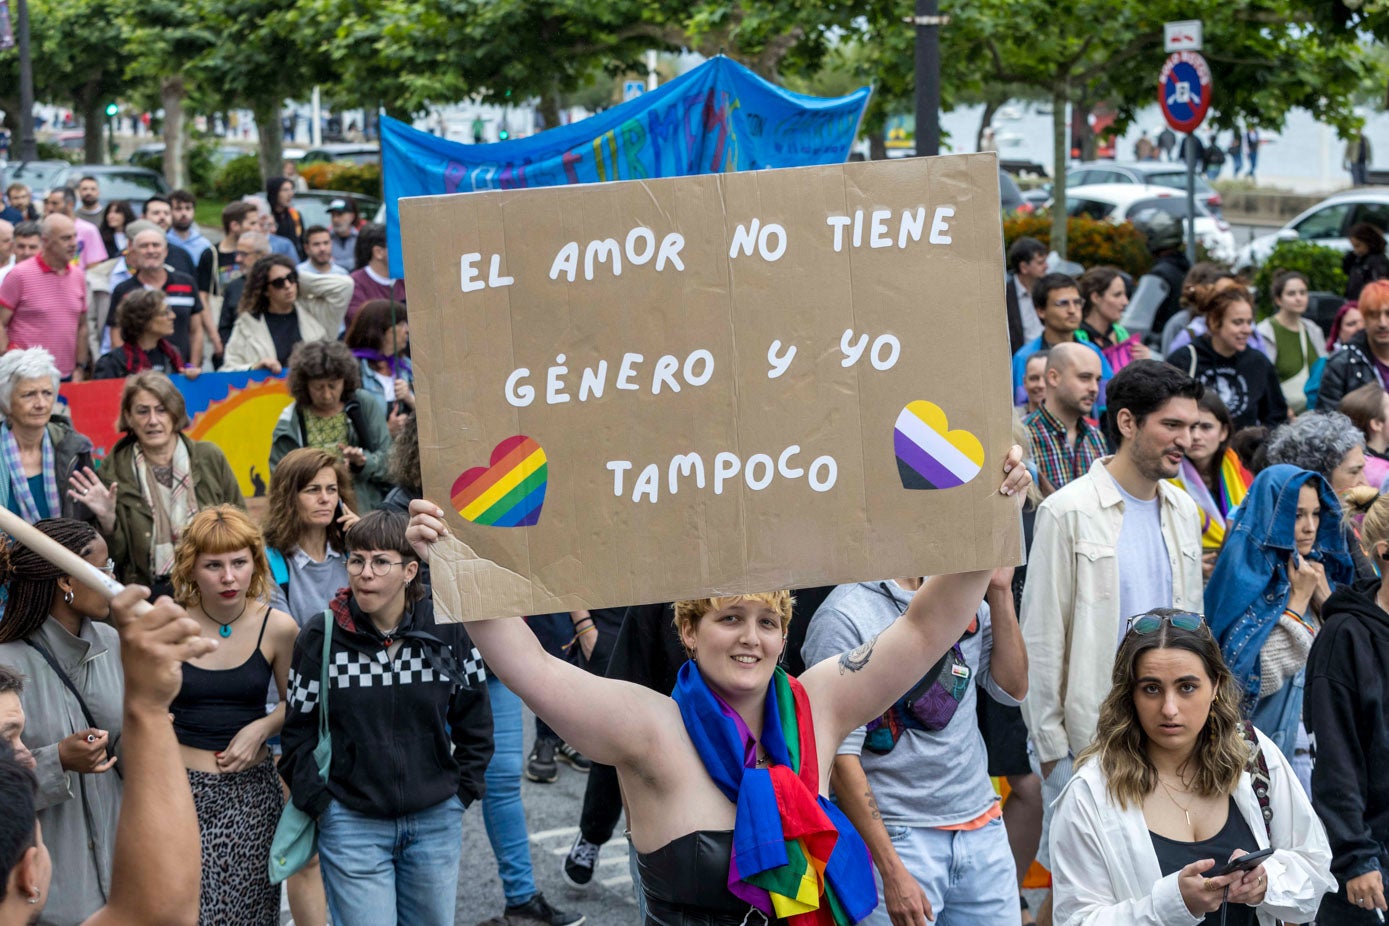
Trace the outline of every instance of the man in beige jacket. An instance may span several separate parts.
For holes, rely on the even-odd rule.
[[[1021,708],[1043,777],[1044,823],[1039,860],[1047,865],[1050,807],[1072,774],[1072,759],[1089,744],[1095,733],[1100,704],[1109,689],[1114,656],[1133,616],[1160,607],[1202,611],[1201,536],[1199,509],[1186,493],[1166,480],[1176,476],[1198,416],[1197,402],[1204,388],[1184,373],[1158,360],[1131,362],[1108,383],[1108,431],[1117,453],[1097,460],[1088,471],[1053,494],[1039,507],[1019,619],[1029,655],[1029,695]],[[1049,903],[1041,912],[1038,923],[1049,922]]]

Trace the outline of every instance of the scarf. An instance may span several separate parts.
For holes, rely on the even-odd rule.
[[[167,576],[172,572],[176,544],[183,528],[199,510],[195,494],[189,453],[183,441],[177,438],[172,463],[172,487],[167,489],[157,482],[152,466],[147,465],[141,446],[136,441],[134,449],[134,468],[140,483],[142,496],[153,517],[153,532],[151,538],[150,562],[151,576],[156,579]]]
[[[127,340],[122,346],[124,361],[124,368],[127,375],[151,369],[153,365],[146,352],[135,343]],[[155,349],[165,354],[171,361],[171,372],[181,372],[183,368],[181,353],[169,340],[162,338],[158,342]]]
[[[373,363],[383,362],[388,364],[393,378],[401,378],[401,371],[405,364],[404,359],[396,355],[388,355],[379,351],[363,348],[359,348],[352,351],[354,357],[360,360],[364,360]]]
[[[846,926],[863,920],[878,904],[868,847],[841,811],[818,793],[818,760],[808,697],[802,685],[777,666],[767,692],[761,744],[770,761],[770,768],[756,768],[756,742],[738,714],[706,685],[696,662],[688,661],[680,668],[672,697],[677,702],[687,731],[710,777],[736,808],[732,858],[727,883],[728,891],[770,916],[785,918],[791,926]]]
[[[18,444],[10,428],[6,425],[3,429],[3,450],[5,463],[10,475],[12,498],[19,506],[18,514],[30,524],[40,521],[40,513],[26,478]],[[56,477],[53,441],[45,427],[42,438],[41,469],[49,517],[62,517]]]
[[[1253,477],[1243,465],[1234,450],[1227,448],[1218,472],[1218,497],[1212,494],[1202,477],[1191,462],[1183,458],[1180,475],[1171,481],[1185,490],[1196,502],[1201,515],[1203,550],[1218,550],[1224,543],[1228,514],[1243,503]]]

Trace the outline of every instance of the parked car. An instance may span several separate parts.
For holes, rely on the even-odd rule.
[[[337,144],[327,144],[307,149],[300,160],[301,164],[326,161],[341,162],[356,164],[380,164],[380,147],[373,144],[361,144],[339,143]]]
[[[1333,195],[1301,213],[1276,232],[1256,238],[1239,250],[1234,264],[1237,269],[1258,268],[1266,259],[1280,240],[1301,240],[1336,249],[1344,253],[1351,249],[1347,234],[1350,228],[1359,223],[1368,223],[1382,230],[1389,229],[1389,189],[1358,188]]]
[[[1167,187],[1184,193],[1186,189],[1186,169],[1184,164],[1177,162],[1122,162],[1102,160],[1076,163],[1067,170],[1067,187],[1107,183],[1120,183]],[[1220,194],[1212,188],[1204,175],[1198,171],[1195,177],[1195,194],[1213,215],[1219,215],[1222,205]]]
[[[294,199],[294,206],[300,213],[304,228],[319,225],[331,228],[331,221],[328,209],[329,204],[336,199],[352,198],[356,202],[359,217],[369,219],[383,207],[381,201],[377,198],[354,193],[326,190],[310,190],[296,193]]]
[[[127,159],[128,165],[146,168],[162,173],[165,144],[161,142],[139,146]],[[244,154],[253,153],[244,149],[224,145],[212,149],[212,160],[217,167],[221,167],[231,160]]]
[[[1185,222],[1188,216],[1185,194],[1167,187],[1112,183],[1079,186],[1067,190],[1066,212],[1072,216],[1086,216],[1118,223],[1128,221],[1148,210],[1157,209],[1174,216]],[[1199,199],[1195,203],[1195,233],[1213,260],[1229,263],[1237,256],[1235,238],[1226,221],[1212,214]]]
[[[47,191],[61,184],[61,178],[72,166],[69,162],[61,160],[36,160],[27,162],[11,161],[0,173],[0,191],[14,182],[22,183],[31,188],[36,206]]]

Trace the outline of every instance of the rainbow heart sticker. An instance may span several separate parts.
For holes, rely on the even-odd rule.
[[[907,405],[898,416],[894,432],[894,446],[899,472],[904,488],[914,490],[945,489],[957,487],[969,482],[980,473],[984,459],[984,450],[976,436],[965,430],[950,430],[945,412],[930,401],[918,400]]]
[[[534,526],[538,522],[546,491],[548,467],[546,454],[537,442],[523,435],[516,435],[501,441],[492,451],[489,466],[471,468],[460,475],[452,487],[451,499],[455,508],[464,519],[477,524],[502,527]]]

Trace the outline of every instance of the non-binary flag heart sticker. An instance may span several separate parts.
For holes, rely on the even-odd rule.
[[[538,523],[547,485],[548,467],[546,454],[537,442],[527,436],[517,435],[502,440],[492,451],[489,466],[471,468],[460,475],[452,487],[451,499],[455,508],[464,519],[477,524],[501,527],[523,527]]]
[[[965,430],[950,430],[945,412],[930,401],[919,400],[910,403],[899,413],[894,432],[894,449],[903,488],[916,490],[954,488],[969,482],[981,471],[984,459],[983,446],[975,435]]]

